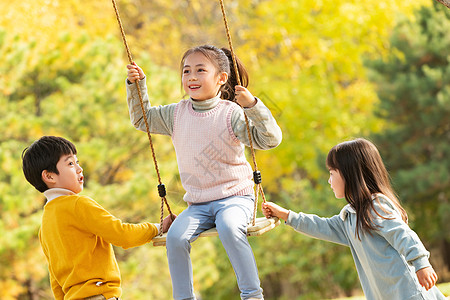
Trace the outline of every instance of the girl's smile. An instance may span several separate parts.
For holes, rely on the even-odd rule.
[[[200,85],[188,85],[189,89],[194,90],[201,88],[200,87]]]
[[[182,83],[185,91],[193,100],[201,101],[213,98],[217,95],[221,86],[225,83],[228,78],[228,74],[224,72],[218,73],[216,66],[206,57],[201,53],[195,52],[186,57],[183,68],[182,75]]]

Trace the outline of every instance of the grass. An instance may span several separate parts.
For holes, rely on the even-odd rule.
[[[446,283],[442,283],[437,285],[437,286],[439,289],[444,295],[444,296],[448,297],[449,300],[450,298],[450,282]],[[367,299],[363,296],[353,296],[355,297],[351,297],[334,299],[332,300],[365,300]]]
[[[445,296],[450,297],[450,282],[446,283],[438,284],[437,286],[439,289]]]

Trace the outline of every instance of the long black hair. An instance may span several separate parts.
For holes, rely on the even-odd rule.
[[[362,138],[358,138],[353,140],[341,143],[335,146],[329,151],[326,162],[328,168],[339,171],[345,182],[345,200],[355,209],[357,216],[357,228],[356,232],[359,238],[359,232],[362,230],[370,233],[370,230],[375,230],[378,228],[374,225],[372,211],[381,217],[386,219],[390,219],[382,216],[374,209],[372,195],[379,193],[383,194],[388,197],[401,214],[403,221],[408,222],[407,214],[399,202],[391,186],[389,176],[378,150],[374,144],[367,140]]]

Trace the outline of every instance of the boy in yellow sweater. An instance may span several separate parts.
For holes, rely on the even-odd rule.
[[[126,249],[144,244],[150,241],[159,231],[159,224],[146,223],[136,224],[127,224],[112,215],[96,202],[89,197],[77,195],[83,190],[84,177],[83,171],[77,159],[77,149],[70,141],[60,137],[44,136],[25,149],[22,155],[23,171],[26,178],[38,191],[43,192],[47,200],[44,209],[39,237],[42,248],[48,262],[51,286],[55,298],[67,300],[77,299],[100,300],[118,299],[122,295],[120,273],[113,249],[112,244]],[[172,221],[168,216],[163,223],[163,232],[167,231]]]

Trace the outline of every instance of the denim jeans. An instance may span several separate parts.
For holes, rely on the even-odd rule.
[[[248,222],[253,218],[254,200],[252,195],[247,196],[235,196],[204,203],[192,204],[177,217],[169,229],[166,240],[167,254],[173,289],[173,296],[175,300],[188,299],[195,299],[193,285],[193,271],[190,256],[191,242],[195,241],[200,233],[215,226],[232,265],[237,278],[238,286],[241,292],[241,299],[255,298],[262,299],[262,292],[255,259],[246,235]]]

